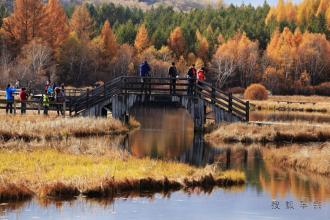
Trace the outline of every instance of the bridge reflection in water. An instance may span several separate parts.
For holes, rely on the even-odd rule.
[[[244,170],[248,180],[248,185],[254,188],[260,193],[264,191],[268,193],[273,199],[280,198],[287,196],[293,196],[297,199],[309,201],[330,201],[330,193],[329,178],[305,173],[303,174],[297,171],[282,169],[262,160],[262,151],[263,147],[257,146],[223,146],[213,147],[204,142],[202,133],[194,133],[193,121],[185,109],[174,106],[163,106],[159,105],[153,106],[135,106],[131,112],[137,120],[141,122],[141,128],[131,133],[125,140],[123,145],[133,156],[140,157],[150,157],[156,159],[179,161],[185,163],[200,167],[216,162],[221,169],[237,169]]]

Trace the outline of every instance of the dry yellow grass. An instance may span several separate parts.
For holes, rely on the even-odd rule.
[[[122,134],[128,132],[128,128],[119,121],[111,118],[84,118],[80,117],[74,118],[50,117],[32,116],[0,116],[0,138],[4,140],[17,139],[22,139],[26,141],[45,139],[60,139],[70,137],[70,136],[81,137],[97,135]]]
[[[265,160],[269,160],[278,165],[285,167],[291,167],[325,175],[330,175],[330,143],[326,143],[318,146],[297,146],[285,147],[277,149],[273,148],[267,148],[263,149],[263,156]]]
[[[330,125],[325,124],[317,125],[313,125],[308,123],[300,122],[295,123],[281,124],[261,125],[242,123],[223,124],[215,130],[209,134],[205,136],[206,140],[214,145],[217,145],[223,143],[237,143],[239,142],[247,144],[258,143],[295,143],[318,142],[324,142],[330,140]]]
[[[162,190],[166,185],[170,189],[179,189],[182,187],[189,187],[223,185],[235,185],[244,183],[245,177],[243,173],[239,171],[233,171],[219,172],[214,167],[209,167],[202,169],[175,162],[170,162],[158,160],[153,160],[148,158],[142,159],[138,159],[117,151],[117,153],[96,156],[91,154],[83,155],[64,153],[51,149],[29,151],[7,150],[0,150],[0,197],[5,194],[7,185],[22,186],[41,196],[73,196],[81,192],[88,196],[106,196],[110,195],[109,191],[114,190],[117,192],[133,190]],[[121,187],[128,187],[125,190]]]
[[[255,109],[262,110],[271,110],[292,111],[315,112],[325,112],[329,113],[330,111],[330,97],[318,96],[271,96],[267,99],[269,100],[259,101],[251,100],[251,104],[255,105]],[[279,101],[300,102],[312,102],[303,104],[299,103],[293,103],[289,104],[281,102],[277,102]],[[313,104],[311,103],[315,103],[315,105]]]

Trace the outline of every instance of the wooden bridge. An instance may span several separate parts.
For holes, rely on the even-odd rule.
[[[110,112],[113,117],[126,122],[129,118],[130,108],[137,104],[150,103],[157,103],[161,102],[170,104],[174,104],[186,108],[191,115],[194,121],[195,129],[199,130],[203,128],[208,114],[212,114],[216,123],[226,122],[249,121],[249,102],[243,101],[229,93],[225,93],[214,86],[204,81],[194,84],[193,89],[193,94],[187,94],[189,83],[188,78],[177,78],[175,83],[176,87],[175,93],[170,89],[171,83],[171,78],[157,78],[153,77],[147,78],[121,76],[94,89],[88,89],[79,95],[69,96],[67,101],[63,103],[72,116],[78,115],[87,116],[105,116]]]

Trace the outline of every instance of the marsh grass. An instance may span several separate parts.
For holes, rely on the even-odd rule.
[[[303,170],[328,176],[330,175],[330,143],[325,143],[325,144],[314,146],[295,146],[279,148],[265,148],[261,151],[263,151],[263,157],[265,160],[269,160],[278,165],[282,167],[291,167],[296,169]]]
[[[309,112],[314,112],[329,113],[330,111],[330,97],[320,96],[269,96],[268,100],[259,101],[255,100],[251,101],[252,104],[255,105],[254,109],[259,110],[271,110],[284,111]],[[303,103],[305,104],[297,103],[293,103],[289,104],[281,102],[277,102],[279,101],[304,102],[311,102],[309,103]]]
[[[246,144],[259,143],[265,144],[270,143],[297,143],[320,142],[325,142],[330,140],[330,126],[326,124],[317,125],[313,125],[308,123],[300,122],[295,123],[281,124],[260,125],[254,124],[240,123],[224,124],[220,126],[212,132],[205,135],[207,141],[214,145],[218,145],[222,143],[242,143]]]
[[[130,130],[119,121],[111,118],[84,118],[80,117],[74,118],[62,118],[35,116],[0,116],[0,139],[5,141],[14,140],[22,140],[26,142],[34,140],[42,140],[65,139],[69,137],[82,137],[91,136],[114,135],[125,134]],[[131,127],[138,126],[138,122],[131,120],[135,123]]]
[[[88,197],[105,197],[134,192],[157,192],[184,189],[186,188],[240,185],[245,182],[245,177],[243,173],[239,171],[231,171],[221,172],[209,167],[202,169],[175,162],[157,160],[153,160],[149,158],[139,159],[132,157],[127,154],[118,152],[113,154],[109,153],[103,155],[87,154],[75,154],[60,152],[54,149],[14,150],[4,149],[0,151],[0,178],[9,184],[14,184],[18,186],[22,186],[41,197],[64,198],[72,197],[82,194]],[[22,197],[17,196],[9,197],[16,194],[6,194],[6,190],[0,192],[0,198],[6,201],[7,199],[18,200]]]

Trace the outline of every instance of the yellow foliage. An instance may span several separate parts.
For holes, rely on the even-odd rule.
[[[186,45],[185,40],[184,38],[182,29],[180,27],[176,27],[171,33],[169,38],[168,40],[168,44],[172,51],[179,57],[184,54],[185,48],[186,50]]]
[[[150,41],[149,42],[148,32],[145,25],[144,24],[140,26],[137,33],[134,45],[136,49],[137,49],[139,53],[146,49],[149,45]]]

